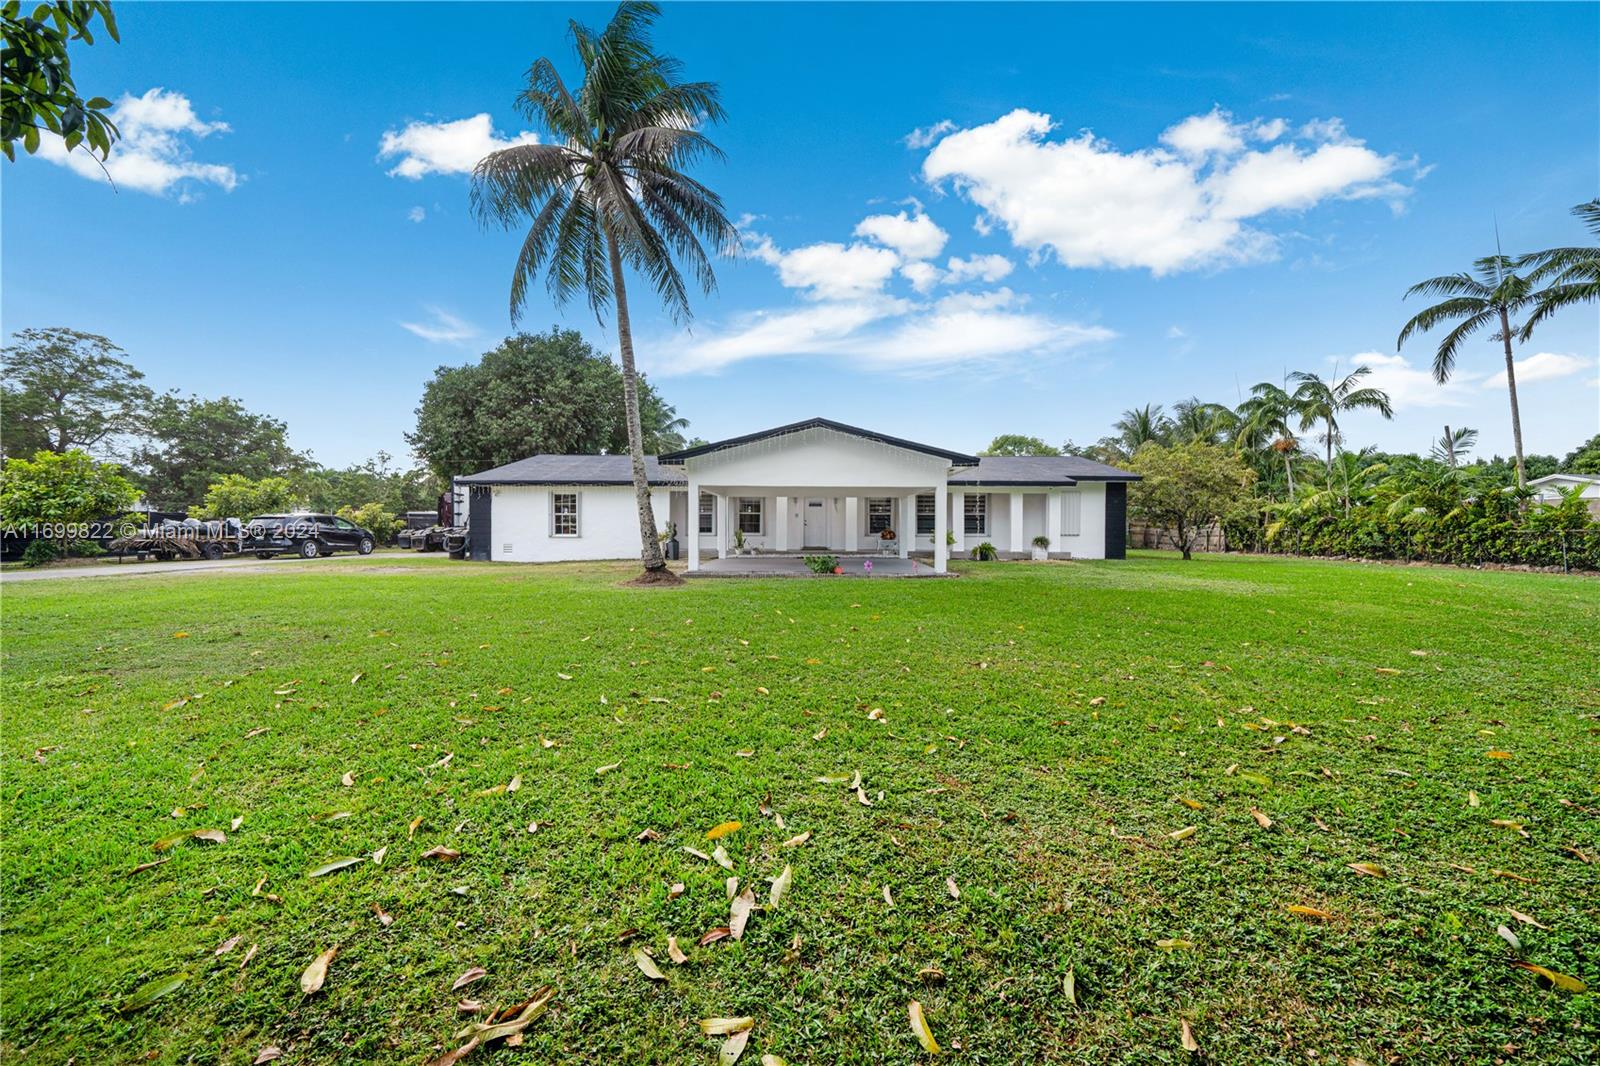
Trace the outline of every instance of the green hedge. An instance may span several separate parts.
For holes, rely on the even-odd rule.
[[[1525,511],[1514,496],[1494,493],[1462,504],[1443,515],[1420,511],[1392,518],[1387,507],[1372,505],[1356,507],[1349,513],[1289,513],[1258,538],[1248,521],[1236,520],[1230,527],[1230,544],[1247,548],[1261,546],[1270,551],[1310,555],[1424,561],[1462,565],[1503,564],[1600,570],[1600,523],[1578,508],[1531,505]]]

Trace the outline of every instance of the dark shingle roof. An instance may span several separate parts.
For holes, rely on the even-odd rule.
[[[457,482],[468,484],[535,485],[553,484],[626,485],[632,483],[631,461],[629,455],[554,455],[544,454],[530,457],[479,473],[457,478]],[[655,456],[645,456],[647,481],[652,485],[679,486],[686,484],[686,479],[680,468],[662,465]]]
[[[975,468],[956,471],[949,478],[950,485],[1070,485],[1082,481],[1131,481],[1140,479],[1138,475],[1104,464],[1076,456],[983,456]]]
[[[769,438],[797,433],[816,428],[823,428],[873,441],[946,459],[956,466],[970,466],[977,463],[977,458],[970,455],[894,437],[822,418],[814,418],[733,438],[685,449],[662,456],[663,462],[680,463],[685,459]]]

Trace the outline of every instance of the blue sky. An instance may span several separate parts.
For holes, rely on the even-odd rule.
[[[698,171],[744,222],[746,254],[719,267],[720,291],[699,301],[691,332],[676,328],[634,289],[639,358],[696,434],[715,439],[818,414],[952,447],[979,448],[1000,431],[1092,442],[1127,407],[1198,396],[1233,403],[1255,381],[1366,362],[1398,401],[1394,422],[1352,418],[1351,441],[1422,451],[1445,423],[1479,428],[1482,452],[1509,450],[1509,420],[1497,345],[1472,343],[1450,388],[1431,385],[1427,338],[1394,356],[1406,285],[1493,251],[1495,222],[1508,252],[1580,241],[1569,207],[1600,193],[1600,6],[1576,5],[667,6],[657,40],[695,76],[720,82],[730,121],[713,132],[729,159]],[[437,366],[471,360],[510,330],[506,291],[518,235],[482,231],[468,214],[466,168],[478,152],[531,132],[510,104],[531,59],[549,53],[571,71],[566,19],[603,24],[611,8],[592,5],[122,5],[122,42],[74,52],[79,88],[120,100],[125,131],[115,193],[97,170],[38,157],[3,165],[3,330],[62,324],[108,335],[161,390],[230,395],[288,422],[293,442],[330,465],[357,462],[382,449],[401,456],[422,386]],[[1561,454],[1600,429],[1600,322],[1590,308],[1557,318],[1519,352],[1527,450]],[[558,310],[537,291],[522,326],[571,325],[611,352],[614,336],[580,304]]]

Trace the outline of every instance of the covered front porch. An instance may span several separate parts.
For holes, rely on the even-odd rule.
[[[690,496],[694,502],[694,533],[687,538],[689,570],[698,570],[702,560],[814,554],[857,555],[905,560],[919,548],[932,554],[935,570],[942,572],[948,559],[948,513],[935,515],[932,501],[944,495],[944,486],[813,486],[777,488],[755,484],[732,485],[699,484],[691,477]],[[921,525],[929,530],[919,541],[919,499],[922,507]]]
[[[687,576],[706,577],[810,577],[833,576],[816,574],[806,564],[803,556],[791,554],[764,554],[704,559]],[[926,561],[890,556],[856,554],[836,556],[843,576],[866,579],[905,578],[928,578],[953,575],[939,573]]]

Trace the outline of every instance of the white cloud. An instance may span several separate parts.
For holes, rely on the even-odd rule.
[[[192,142],[231,130],[225,122],[206,122],[197,116],[190,100],[181,93],[157,87],[137,97],[125,93],[108,112],[122,135],[113,145],[104,166],[82,145],[69,152],[61,138],[46,134],[41,141],[38,156],[88,178],[103,182],[108,174],[116,186],[160,196],[176,190],[181,203],[193,199],[195,184],[210,184],[231,192],[241,180],[232,165],[194,162]]]
[[[414,223],[420,223],[424,221],[426,217],[426,212],[424,208],[420,206],[414,206],[408,211],[407,216],[408,220]]]
[[[915,150],[920,150],[930,147],[945,134],[956,129],[956,124],[952,121],[945,118],[927,127],[915,129],[908,134],[902,139],[908,148]]]
[[[779,250],[769,239],[758,234],[746,235],[745,246],[753,257],[776,268],[785,287],[807,290],[807,295],[816,299],[846,300],[862,298],[880,292],[900,264],[900,257],[892,251],[863,244],[844,245],[836,242],[822,242],[784,251]]]
[[[451,122],[411,122],[402,129],[385,131],[380,142],[378,158],[384,161],[399,156],[399,161],[387,172],[391,175],[416,180],[428,174],[466,174],[471,172],[478,162],[493,152],[516,145],[538,143],[537,134],[524,131],[509,139],[501,137],[493,128],[491,117],[487,112]]]
[[[965,259],[958,257],[952,257],[947,261],[948,279],[953,283],[977,280],[989,283],[997,282],[1010,274],[1014,268],[1014,264],[1004,256],[996,254],[978,254]]]
[[[865,237],[894,250],[909,260],[925,260],[937,255],[943,250],[949,235],[922,212],[912,215],[902,211],[895,215],[875,215],[864,219],[855,227],[854,236]]]
[[[400,322],[401,327],[421,338],[436,343],[460,344],[480,336],[481,332],[476,326],[436,306],[428,306],[430,321],[424,323]]]
[[[1248,142],[1274,142],[1288,131],[1281,119],[1238,123],[1224,110],[1184,119],[1161,134],[1162,146],[1123,152],[1087,131],[1063,140],[1049,139],[1057,125],[1048,115],[1019,108],[990,123],[945,134],[923,160],[923,178],[935,184],[948,182],[985,212],[979,226],[1003,225],[1016,246],[1037,254],[1049,251],[1068,267],[1144,268],[1158,274],[1274,258],[1278,237],[1250,222],[1275,212],[1302,211],[1326,201],[1381,197],[1396,203],[1409,192],[1395,175],[1415,166],[1368,148],[1335,119],[1305,124],[1290,141],[1252,149]]]
[[[926,293],[945,280],[947,275],[936,266],[925,261],[915,261],[904,264],[900,269],[901,274],[909,280],[915,290],[920,293]]]
[[[1183,339],[1187,337],[1186,333],[1179,325],[1171,325],[1165,334],[1168,339]]]
[[[1467,404],[1467,383],[1459,376],[1442,386],[1436,382],[1429,368],[1413,366],[1404,356],[1373,351],[1358,354],[1347,360],[1339,356],[1329,361],[1339,364],[1349,363],[1370,368],[1370,373],[1362,379],[1361,386],[1380,389],[1388,394],[1393,408],[1397,410],[1420,407],[1452,407]]]
[[[1561,378],[1594,368],[1595,362],[1570,354],[1540,352],[1522,359],[1515,359],[1514,366],[1518,385]],[[1507,384],[1507,373],[1503,369],[1483,381],[1483,388],[1505,388]]]

